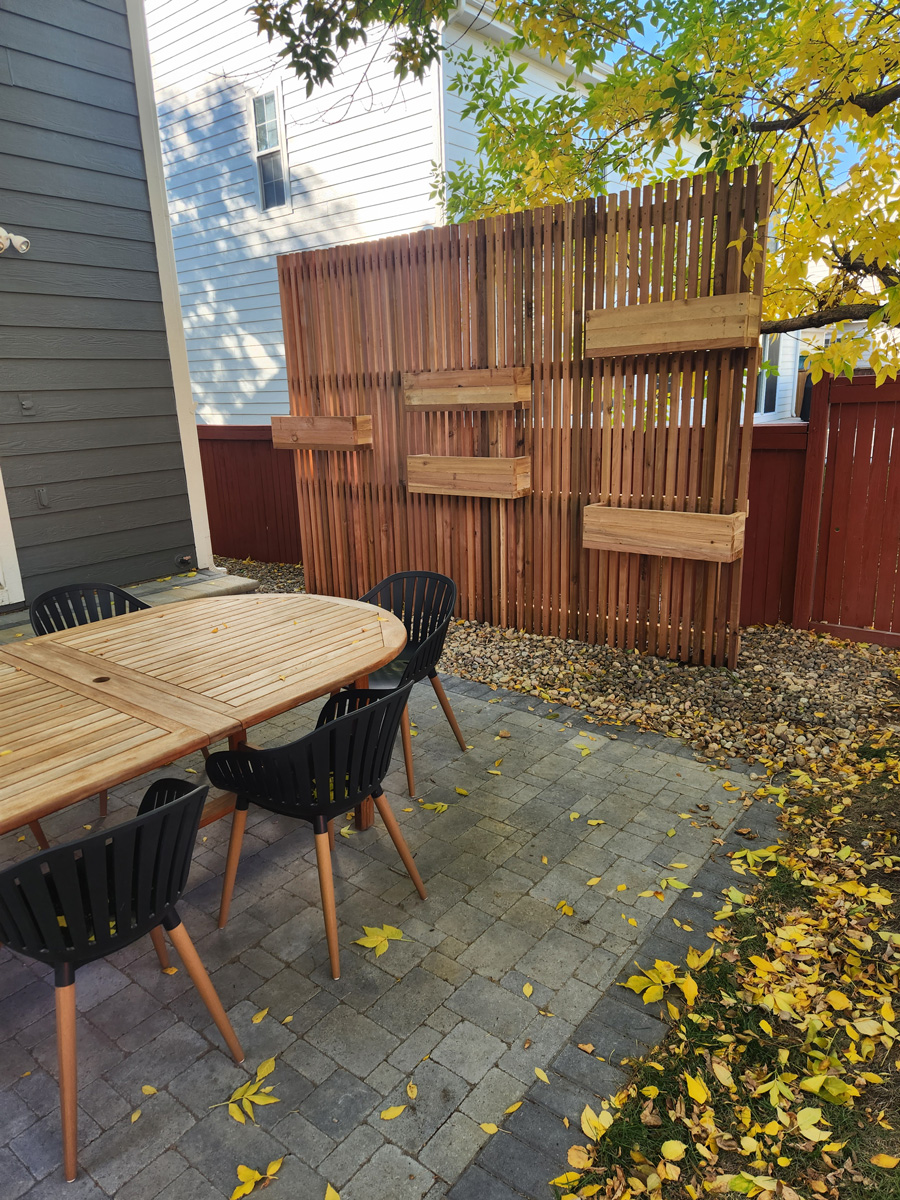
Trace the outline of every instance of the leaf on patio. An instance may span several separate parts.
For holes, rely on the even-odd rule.
[[[280,1022],[284,1025],[288,1024],[292,1022],[294,1018],[294,1014],[289,1014]]]
[[[501,770],[491,769],[487,769],[487,773],[497,776],[501,776],[502,774]]]
[[[486,1133],[492,1135],[498,1133],[498,1127],[496,1124],[489,1122],[484,1122],[480,1124],[480,1128]]]
[[[500,739],[506,739],[511,737],[511,733],[505,729],[501,729],[496,736],[495,740]]]
[[[523,986],[522,991],[525,996],[530,998],[532,996],[534,988],[530,982],[526,982]]]
[[[577,1043],[578,1048],[588,1054],[593,1054],[595,1047],[593,1043]]]
[[[386,1121],[396,1119],[406,1109],[407,1105],[391,1106],[380,1113],[381,1119]]]
[[[348,838],[353,835],[353,831],[350,827],[346,825],[340,828],[339,832],[342,837]]]
[[[340,1200],[340,1196],[330,1183],[327,1183],[324,1200]]]
[[[605,823],[605,821],[601,819],[588,819],[587,823],[591,826],[597,826],[601,825]]]
[[[132,1125],[140,1118],[142,1114],[142,1110],[139,1108],[132,1112],[130,1120]]]
[[[570,916],[574,915],[574,908],[564,899],[559,901],[556,907],[556,911],[562,911],[563,915]]]
[[[627,885],[623,883],[622,883],[618,885],[617,886],[616,890],[620,892],[627,890]]]
[[[169,975],[173,975],[178,972],[178,967],[171,966],[163,969],[163,973]]]
[[[549,1079],[545,1072],[542,1068],[537,1067],[533,1069],[537,1078],[543,1082],[549,1084]]]
[[[601,881],[602,877],[598,876],[588,879],[586,886],[594,886]]]
[[[460,787],[455,788],[456,793],[462,796],[468,796],[469,792],[465,789]]]
[[[414,1082],[410,1081],[406,1087],[407,1094],[411,1100],[415,1100],[417,1096],[418,1092],[417,1086]]]
[[[438,802],[422,804],[424,809],[431,810],[440,815],[448,810],[448,806],[446,803]],[[468,795],[468,793],[458,788],[455,790],[463,795]]]
[[[254,1025],[260,1024],[268,1013],[268,1007],[259,1011],[252,1016],[251,1021]]]
[[[547,865],[548,863],[548,859],[546,855],[542,855],[541,860],[542,864]]]
[[[572,811],[569,816],[570,821],[575,821],[580,817],[580,813]]]
[[[672,829],[668,830],[666,834],[667,837],[671,837],[675,836],[676,831],[673,827]]]

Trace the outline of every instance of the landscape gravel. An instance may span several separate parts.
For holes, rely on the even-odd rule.
[[[703,760],[724,761],[731,757],[802,767],[831,755],[838,744],[857,742],[870,730],[900,721],[900,651],[872,644],[847,642],[784,626],[745,628],[737,669],[691,666],[641,654],[461,620],[451,624],[440,669],[493,686],[524,692],[559,708],[574,707],[601,724],[633,723],[643,728],[686,740]],[[253,576],[264,591],[303,591],[303,567],[220,559],[231,573]]]

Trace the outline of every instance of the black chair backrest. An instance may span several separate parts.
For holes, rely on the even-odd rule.
[[[338,694],[326,703],[315,730],[297,741],[278,748],[254,751],[223,751],[210,756],[206,764],[207,775],[213,785],[235,793],[239,803],[253,802],[271,811],[311,821],[320,832],[327,820],[345,813],[370,796],[380,794],[403,712],[412,683],[386,693],[361,689]]]
[[[42,635],[73,628],[127,613],[147,609],[151,606],[118,586],[101,583],[84,583],[67,585],[46,591],[32,601],[29,608],[30,620],[36,634]]]
[[[207,787],[174,780],[168,781],[170,801],[108,830],[36,854],[0,873],[0,942],[25,955],[53,965],[70,964],[73,968],[118,950],[146,934],[171,912],[185,887]]]
[[[424,571],[398,572],[386,578],[359,599],[386,609],[402,620],[406,628],[408,640],[403,656],[408,660],[401,682],[416,681],[433,670],[441,655],[447,630],[457,601],[457,588],[453,579],[439,573]]]

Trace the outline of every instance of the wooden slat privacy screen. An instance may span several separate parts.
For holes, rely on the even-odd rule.
[[[736,662],[742,562],[705,561],[583,548],[585,505],[728,514],[745,511],[758,350],[753,347],[611,357],[584,353],[586,312],[762,290],[762,259],[743,270],[755,242],[764,246],[770,170],[752,168],[729,177],[711,175],[378,241],[281,256],[279,271],[292,412],[295,416],[372,414],[374,447],[367,453],[295,451],[302,540],[308,590],[354,597],[394,570],[417,568],[445,571],[459,583],[461,616],[541,633],[642,650],[691,662]],[[403,375],[512,367],[532,372],[532,405],[501,411],[466,410],[456,401],[445,411],[406,408]],[[407,486],[407,456],[531,458],[531,491],[521,499],[496,499],[411,492]]]

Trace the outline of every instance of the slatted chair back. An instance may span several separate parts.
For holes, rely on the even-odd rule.
[[[402,654],[406,664],[401,680],[401,685],[409,681],[415,682],[432,673],[441,655],[447,631],[457,600],[457,586],[450,577],[435,572],[421,571],[410,571],[391,574],[359,599],[386,609],[402,620],[407,630],[408,642]]]
[[[36,634],[43,635],[92,623],[128,613],[147,609],[151,606],[120,587],[103,583],[84,583],[67,585],[46,591],[32,601],[29,610],[30,620]]]
[[[249,801],[274,812],[311,821],[318,830],[328,820],[347,812],[371,796],[382,794],[382,782],[389,769],[391,754],[412,683],[387,693],[365,689],[339,694],[327,702],[315,731],[280,748],[252,751],[223,751],[210,756],[205,767],[211,784],[236,794],[238,804],[246,807]]]
[[[37,854],[0,872],[0,941],[15,951],[56,967],[58,987],[66,984],[77,966],[111,954],[147,934],[172,912],[185,887],[201,813],[208,789],[172,779],[156,789],[158,797],[167,789],[171,799],[113,828]]]

